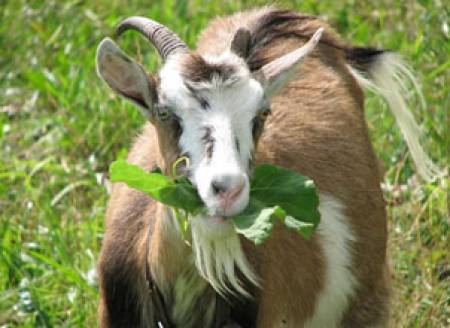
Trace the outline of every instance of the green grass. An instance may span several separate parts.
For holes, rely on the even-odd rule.
[[[195,45],[196,36],[212,17],[227,14],[265,2],[261,1],[163,1],[139,1],[127,2],[114,0],[80,1],[10,1],[0,0],[0,264],[0,327],[66,326],[95,327],[98,295],[94,271],[103,233],[103,219],[107,197],[102,181],[110,163],[119,156],[123,156],[144,121],[136,109],[111,94],[96,76],[94,68],[95,49],[102,37],[112,34],[115,24],[128,15],[146,15],[169,25],[191,46]],[[386,171],[386,197],[388,204],[390,239],[390,260],[392,264],[394,295],[392,309],[394,327],[442,327],[450,325],[449,242],[448,179],[429,184],[418,181],[405,145],[386,106],[379,100],[369,95],[367,102],[367,119],[375,149]],[[359,1],[303,0],[279,2],[282,6],[326,17],[345,39],[359,45],[380,46],[398,51],[410,62],[423,86],[427,108],[413,107],[414,113],[426,132],[424,143],[434,159],[441,167],[445,167],[450,144],[448,113],[450,103],[449,58],[448,12],[444,6],[445,1]],[[121,38],[120,43],[153,71],[158,61],[153,49],[136,34],[130,33]]]

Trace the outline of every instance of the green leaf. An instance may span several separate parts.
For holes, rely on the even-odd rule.
[[[250,199],[249,204],[243,212],[232,219],[237,233],[241,234],[253,242],[257,245],[262,244],[270,235],[272,231],[274,223],[274,219],[278,216],[285,216],[285,212],[278,206],[267,208],[261,203],[254,199]]]
[[[287,215],[286,211],[279,206],[267,207],[262,203],[253,198],[252,198],[246,210],[232,219],[237,233],[241,234],[253,242],[257,245],[262,244],[270,235],[273,229],[275,220],[278,219],[284,223],[286,227],[292,229],[306,238],[309,238],[315,229],[315,225],[313,223],[301,221],[291,216]]]
[[[285,210],[289,216],[291,216],[297,220],[313,223],[315,227],[319,223],[320,217],[318,210],[319,201],[313,181],[291,170],[266,164],[262,164],[255,168],[251,184],[250,198],[255,198],[269,207],[275,206],[279,206]]]
[[[250,199],[248,207],[240,214],[233,218],[233,222],[237,232],[243,235],[257,245],[261,244],[268,238],[273,228],[275,219],[280,219],[288,228],[292,229],[300,234],[305,238],[309,238],[319,223],[320,218],[320,214],[317,208],[319,201],[314,185],[311,180],[293,171],[282,168],[264,164],[255,168],[254,174],[251,182]]]
[[[304,222],[300,220],[294,218],[294,217],[287,215],[284,219],[284,224],[289,228],[294,230],[306,238],[309,238],[314,231],[316,226],[312,223],[308,222]]]
[[[310,236],[319,222],[320,216],[317,207],[319,202],[314,185],[311,180],[293,171],[269,165],[264,164],[255,168],[254,174],[251,183],[250,197],[248,206],[244,211],[232,219],[237,232],[258,245],[264,242],[270,235],[273,229],[275,219],[279,219],[287,227],[294,230],[306,238]],[[149,173],[137,166],[123,161],[116,161],[111,165],[110,172],[112,182],[125,182],[129,187],[137,189],[145,193],[154,199],[166,205],[173,207],[180,225],[185,235],[187,231],[187,215],[183,216],[180,209],[187,213],[194,214],[202,209],[203,204],[196,191],[187,177],[169,178],[156,169]]]
[[[165,176],[160,173],[148,173],[138,166],[130,164],[124,161],[115,161],[110,168],[110,176],[112,182],[124,182],[130,187],[141,191],[156,200],[166,205],[173,207],[182,209],[190,213],[197,211],[203,205],[195,188],[191,185],[187,179],[180,179],[176,182]]]

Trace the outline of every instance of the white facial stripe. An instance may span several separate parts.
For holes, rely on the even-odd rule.
[[[220,149],[222,159],[235,154],[236,146],[236,140],[239,140],[239,147],[243,169],[246,165],[253,148],[252,129],[252,122],[260,105],[261,94],[258,94],[258,85],[253,85],[254,80],[248,80],[248,83],[224,90],[212,90],[208,92],[202,92],[201,97],[208,102],[209,108],[204,113],[200,113],[201,116],[200,121],[204,124],[213,127],[212,135],[216,141],[215,148],[222,146],[227,149]]]
[[[235,144],[235,132],[233,129],[232,123],[228,116],[221,113],[222,114],[213,114],[208,123],[211,130],[211,137],[214,141],[214,144],[211,161],[210,159],[211,165],[216,165],[221,166],[226,165],[229,167],[233,165],[237,166],[236,170],[242,169]]]
[[[162,69],[160,75],[161,80],[160,87],[161,98],[180,119],[183,130],[179,141],[180,151],[190,155],[190,176],[211,215],[231,215],[244,209],[248,201],[248,195],[249,189],[247,171],[254,147],[252,128],[253,120],[263,103],[263,89],[259,83],[251,78],[248,70],[240,58],[233,54],[228,53],[220,57],[204,59],[209,63],[232,65],[237,65],[230,82],[224,81],[218,77],[209,81],[199,82],[185,81],[181,75],[183,61],[171,58]],[[218,208],[226,206],[212,187],[214,180],[229,176],[231,181],[244,181],[245,186],[240,197],[228,208]],[[237,186],[230,182],[227,186],[232,189]]]

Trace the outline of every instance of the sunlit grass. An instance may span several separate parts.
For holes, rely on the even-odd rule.
[[[95,48],[102,37],[112,35],[114,26],[120,19],[130,15],[142,15],[154,18],[170,26],[193,48],[199,32],[211,18],[266,3],[262,1],[140,1],[126,2],[114,0],[80,1],[18,1],[0,1],[0,150],[0,327],[69,326],[92,327],[96,325],[97,289],[94,271],[103,231],[103,218],[107,196],[103,183],[108,166],[118,155],[125,153],[144,120],[132,106],[112,95],[96,77],[94,67]],[[448,179],[426,184],[417,178],[405,145],[385,104],[370,95],[367,100],[366,116],[376,151],[386,172],[385,195],[388,205],[390,236],[390,257],[393,269],[394,295],[392,310],[394,327],[442,327],[450,325],[449,244]],[[423,86],[427,108],[413,107],[414,114],[426,132],[424,143],[434,159],[441,167],[445,167],[450,144],[448,131],[450,47],[447,16],[443,1],[304,1],[279,1],[280,5],[324,17],[348,40],[355,44],[385,47],[400,52],[410,62]],[[159,61],[153,49],[137,35],[130,33],[121,38],[119,43],[152,71]]]

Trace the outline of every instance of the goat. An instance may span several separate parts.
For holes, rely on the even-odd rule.
[[[205,205],[209,214],[190,218],[191,246],[182,241],[178,225],[170,209],[120,183],[114,185],[106,216],[106,229],[99,262],[100,293],[99,318],[101,327],[223,327],[227,325],[242,327],[384,327],[389,317],[389,272],[386,256],[387,237],[385,204],[380,187],[381,174],[368,135],[364,114],[364,95],[361,87],[370,87],[386,99],[407,142],[419,173],[429,179],[437,172],[418,142],[419,129],[407,108],[404,95],[404,80],[415,80],[397,55],[381,49],[355,47],[347,44],[324,22],[316,17],[272,8],[262,8],[216,19],[202,32],[196,51],[192,51],[168,28],[147,18],[130,17],[118,26],[118,34],[131,29],[145,35],[158,51],[164,62],[157,76],[147,74],[141,66],[131,59],[109,38],[102,40],[97,51],[97,70],[100,77],[118,94],[135,103],[149,121],[135,142],[127,160],[149,171],[157,164],[166,174],[177,157],[186,156],[190,159],[187,174]],[[249,195],[249,176],[254,165],[263,162],[289,168],[313,179],[319,192],[321,221],[315,233],[308,241],[278,224],[265,244],[257,247],[237,236],[228,218],[246,208]]]

